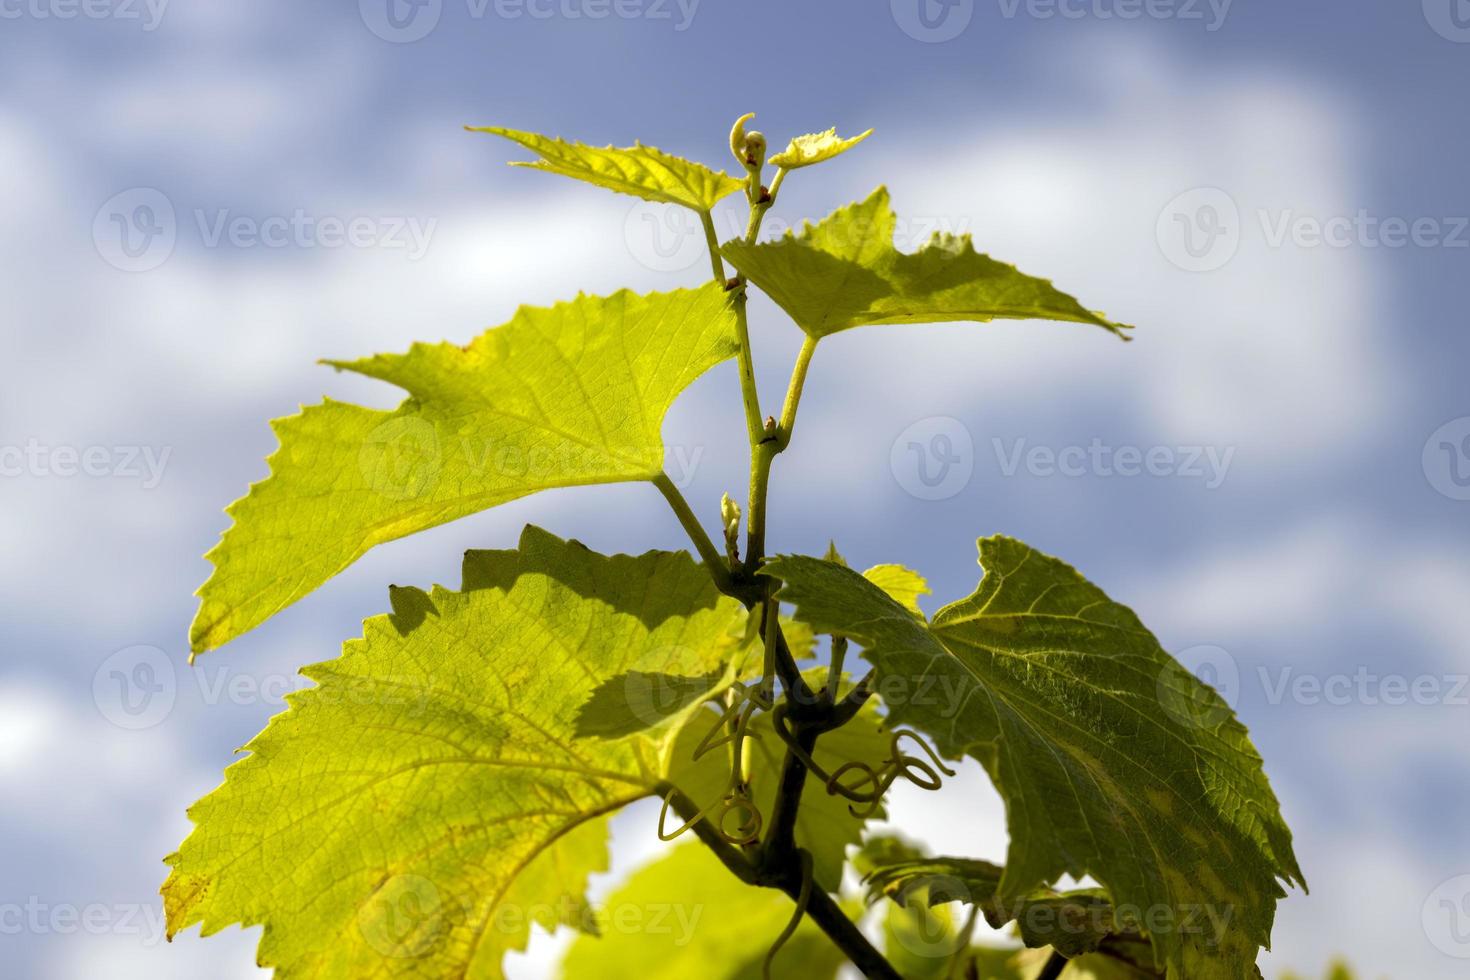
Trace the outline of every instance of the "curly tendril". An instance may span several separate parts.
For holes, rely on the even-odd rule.
[[[873,814],[894,782],[901,777],[922,789],[930,791],[938,790],[942,785],[941,775],[953,777],[956,773],[946,766],[935,751],[915,732],[909,729],[896,729],[891,733],[890,754],[880,770],[860,760],[848,761],[830,774],[802,747],[786,723],[786,707],[783,703],[772,714],[773,726],[779,737],[813,774],[823,781],[828,794],[842,796],[853,803],[863,804],[865,808],[848,807],[854,815],[865,818]],[[903,752],[900,745],[905,738],[913,740],[923,751],[930,761]],[[843,777],[852,772],[860,774],[857,781],[843,782]]]

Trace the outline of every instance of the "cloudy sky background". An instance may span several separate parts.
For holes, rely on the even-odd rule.
[[[464,546],[507,547],[528,520],[606,551],[686,546],[682,533],[651,486],[548,492],[376,551],[314,595],[189,671],[184,636],[226,504],[260,476],[275,441],[264,421],[327,395],[389,408],[395,390],[315,366],[314,359],[403,349],[414,339],[466,341],[525,302],[698,283],[707,264],[668,215],[596,189],[502,166],[515,148],[459,127],[492,122],[600,143],[642,140],[724,168],[729,122],[752,109],[772,142],[825,126],[878,131],[858,152],[789,179],[767,228],[824,214],[886,182],[911,237],[951,229],[1140,329],[1127,346],[1092,328],[1047,324],[866,328],[824,342],[811,373],[796,442],[775,468],[772,550],[817,551],[832,536],[855,565],[897,560],[925,572],[942,602],[974,587],[976,535],[1006,532],[1068,559],[1149,623],[1167,647],[1220,683],[1254,733],[1313,889],[1283,902],[1266,972],[1315,971],[1340,952],[1375,977],[1458,978],[1470,953],[1470,709],[1461,680],[1470,668],[1470,488],[1467,303],[1470,10],[1464,2],[1167,4],[1130,19],[1126,0],[1063,4],[965,0],[921,22],[913,3],[629,3],[637,17],[586,17],[595,5],[565,0],[510,18],[470,0],[441,0],[393,31],[376,0],[309,5],[278,0],[99,3],[85,13],[61,0],[0,0],[0,467],[0,911],[0,956],[14,977],[252,977],[255,931],[161,943],[156,894],[166,855],[189,829],[184,811],[273,712],[300,665],[327,658],[386,604],[385,583],[455,583]],[[743,486],[743,427],[732,365],[697,382],[670,414],[665,440],[696,464],[687,494],[712,522],[719,493]],[[998,798],[973,766],[943,795],[897,795],[893,819],[942,851],[1003,858],[1006,837]],[[407,247],[213,241],[218,221],[295,215],[418,227]],[[1047,472],[1024,454],[1092,445],[1157,449],[1168,475]],[[763,391],[777,399],[800,334],[761,298],[752,324]],[[162,200],[173,213],[173,249],[128,256],[110,218]],[[110,672],[163,658],[155,680],[173,691],[140,720],[122,711]],[[614,881],[656,851],[648,809],[618,820]],[[906,448],[957,446],[945,498],[932,501]],[[14,927],[14,910],[105,907],[100,928]],[[1336,702],[1278,692],[1282,681],[1360,676]],[[548,938],[513,966],[517,977],[544,976],[560,943]],[[1386,675],[1424,682],[1425,704],[1387,704]],[[68,476],[63,447],[92,453],[91,471]],[[1314,243],[1311,226],[1334,218],[1346,239]]]

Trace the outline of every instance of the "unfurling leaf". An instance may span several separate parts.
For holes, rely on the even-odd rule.
[[[792,917],[792,901],[780,892],[750,887],[731,875],[706,848],[693,842],[679,846],[638,871],[596,911],[609,923],[599,936],[583,935],[569,948],[559,974],[568,980],[758,980],[766,950]],[[772,977],[794,980],[821,980],[834,977],[845,958],[811,921],[803,921],[772,962]]]
[[[713,283],[702,288],[641,296],[624,291],[605,298],[585,296],[548,308],[521,307],[509,323],[487,331],[466,347],[443,343],[335,366],[395,384],[410,394],[395,412],[378,411],[330,400],[272,424],[282,445],[269,459],[272,474],[227,510],[236,523],[209,554],[215,574],[203,585],[190,643],[196,653],[221,646],[321,585],[375,546],[546,488],[654,479],[665,469],[661,422],[672,402],[697,376],[736,353],[734,315],[724,289]]]
[[[837,136],[835,128],[831,128],[823,132],[803,135],[792,139],[785,150],[771,157],[768,162],[783,169],[791,170],[823,162],[844,153],[871,135],[873,130],[869,129],[855,137],[844,139]]]
[[[738,239],[725,243],[721,252],[739,271],[771,297],[809,335],[818,338],[859,325],[1007,319],[1045,319],[1095,324],[1121,336],[1127,328],[1081,306],[1074,298],[1055,289],[1048,280],[1031,277],[974,250],[970,237],[937,233],[914,254],[901,253],[894,245],[896,221],[886,189],[880,187],[867,200],[836,211],[817,225],[806,224],[799,235],[792,231],[776,242],[752,245]]]
[[[516,142],[538,154],[540,160],[512,162],[516,166],[523,166],[558,174],[654,202],[678,204],[699,211],[708,211],[722,198],[741,189],[745,183],[724,173],[641,144],[626,148],[595,147],[501,127],[467,127],[470,131],[498,135]]]
[[[317,686],[289,696],[290,706],[247,746],[248,756],[228,770],[225,784],[190,809],[196,829],[168,861],[172,871],[163,889],[170,936],[198,922],[209,935],[232,923],[265,924],[258,961],[276,969],[276,980],[416,976],[499,977],[502,953],[524,946],[530,920],[576,920],[587,875],[606,868],[605,816],[676,778],[678,726],[654,726],[653,734],[616,741],[576,738],[577,710],[601,683],[637,671],[697,676],[724,668],[730,630],[745,619],[743,607],[716,592],[705,571],[682,553],[605,557],[530,528],[517,551],[471,552],[466,556],[464,591],[433,590],[435,612],[404,632],[386,615],[369,620],[339,658],[303,670]]]
[[[773,559],[765,571],[785,583],[780,596],[819,632],[840,632],[863,644],[893,722],[925,730],[948,757],[972,756],[985,767],[1006,803],[1012,841],[997,897],[1011,903],[1067,874],[1100,880],[1116,906],[1139,910],[1164,965],[1189,980],[1234,980],[1251,975],[1259,947],[1266,946],[1283,883],[1302,882],[1288,832],[1247,732],[1220,697],[1178,666],[1128,608],[1116,604],[1069,566],[1006,537],[980,541],[984,577],[973,595],[940,609],[927,624],[863,577],[834,563],[803,557]]]

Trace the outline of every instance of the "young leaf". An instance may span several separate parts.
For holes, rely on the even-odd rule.
[[[799,136],[792,139],[785,150],[769,158],[768,162],[772,165],[787,170],[791,170],[823,162],[844,153],[871,135],[873,130],[869,129],[855,137],[844,139],[837,136],[835,128],[831,128],[823,132]]]
[[[559,972],[569,980],[688,980],[758,980],[766,951],[792,917],[793,903],[779,892],[750,887],[731,875],[705,847],[693,842],[678,846],[632,876],[628,882],[610,896],[601,912],[608,924],[599,936],[583,935],[570,947]],[[834,977],[844,960],[839,950],[811,922],[804,920],[773,960],[773,977],[817,980]]]
[[[641,144],[626,148],[595,147],[501,127],[466,127],[469,131],[498,135],[518,143],[540,155],[540,160],[512,162],[513,166],[523,166],[558,174],[654,202],[679,204],[697,211],[707,212],[722,198],[741,189],[744,182],[701,165]]]
[[[503,951],[523,947],[533,909],[559,909],[557,921],[575,918],[587,873],[605,868],[607,842],[599,821],[629,802],[656,793],[671,771],[677,728],[619,741],[575,738],[576,710],[604,680],[636,670],[696,675],[720,668],[728,632],[746,611],[716,591],[705,572],[683,553],[604,557],[535,529],[527,529],[518,551],[472,552],[466,556],[464,591],[433,590],[433,611],[405,632],[386,615],[369,620],[339,658],[302,671],[318,685],[289,697],[290,706],[246,747],[249,755],[228,770],[225,784],[190,809],[195,829],[168,862],[173,870],[163,888],[169,936],[199,922],[208,935],[232,923],[266,924],[258,959],[281,979],[414,976],[499,977]]]
[[[585,296],[548,308],[522,307],[506,325],[489,330],[467,346],[416,344],[408,353],[334,365],[389,382],[410,393],[396,411],[386,413],[330,400],[272,424],[282,445],[269,459],[272,474],[227,509],[235,522],[208,556],[216,570],[200,590],[201,604],[190,634],[195,653],[219,647],[320,586],[374,546],[548,488],[652,479],[664,472],[661,421],[672,402],[697,376],[735,353],[734,315],[724,289],[713,283],[702,288],[641,296],[624,291],[605,298]]]
[[[1127,328],[1081,306],[1075,299],[1055,289],[1049,281],[1031,277],[974,250],[970,237],[937,232],[916,254],[900,253],[893,244],[896,221],[886,189],[880,186],[867,200],[836,211],[817,225],[805,224],[800,235],[790,232],[776,242],[752,245],[736,239],[725,243],[721,252],[738,270],[770,296],[810,336],[818,338],[859,325],[1007,319],[1044,319],[1096,324],[1121,337]]]
[[[1235,980],[1250,973],[1259,947],[1267,945],[1282,882],[1302,882],[1288,832],[1247,732],[1220,697],[1177,665],[1127,607],[1116,604],[1069,566],[1006,537],[992,537],[979,542],[984,577],[974,595],[942,608],[927,625],[860,575],[819,558],[789,557],[769,561],[765,571],[784,582],[781,597],[820,632],[841,632],[864,644],[894,723],[908,723],[930,734],[948,757],[972,756],[986,768],[1006,803],[1012,839],[998,898],[1009,903],[1064,875],[1094,875],[1113,899],[1173,925],[1151,931],[1162,962],[1191,980]],[[1202,912],[1229,919],[1224,937],[1185,932],[1177,924]],[[904,697],[922,681],[947,697]]]

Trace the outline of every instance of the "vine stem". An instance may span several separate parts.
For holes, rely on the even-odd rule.
[[[1058,980],[1068,964],[1068,959],[1060,953],[1054,951],[1035,980]]]
[[[834,900],[820,887],[811,887],[807,896],[805,913],[869,980],[902,980],[900,974],[894,969]],[[799,865],[782,868],[778,876],[769,875],[721,837],[706,819],[699,819],[691,828],[696,835],[738,879],[748,884],[776,888],[784,892],[794,901],[800,900],[803,885]],[[672,792],[672,807],[685,820],[691,819],[699,812],[696,804],[682,793],[665,786],[660,790]]]
[[[652,481],[668,502],[688,535],[721,592],[732,595],[737,595],[730,570],[721,554],[715,546],[685,498],[666,473],[661,473]]]

